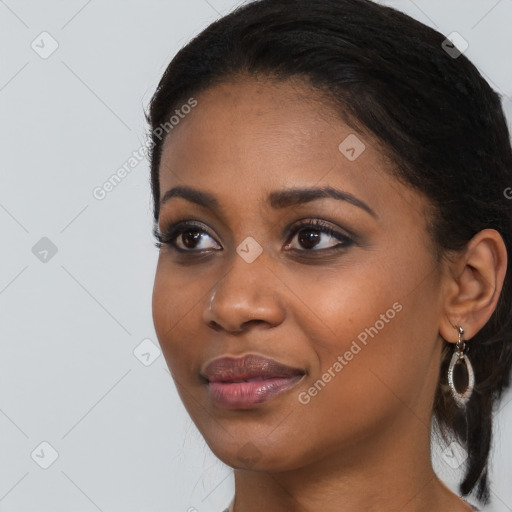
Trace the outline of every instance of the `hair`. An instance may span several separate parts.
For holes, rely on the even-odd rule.
[[[211,24],[178,52],[165,71],[150,102],[146,117],[151,129],[150,152],[154,221],[159,217],[159,169],[163,143],[162,130],[175,109],[191,97],[217,84],[243,78],[265,77],[279,81],[299,79],[330,99],[331,106],[353,129],[373,135],[392,163],[394,176],[425,195],[432,207],[429,228],[438,259],[463,249],[474,235],[485,228],[496,229],[501,235],[507,248],[508,270],[497,306],[490,319],[469,343],[476,384],[465,410],[458,408],[447,390],[447,369],[454,345],[445,340],[438,384],[433,403],[433,419],[444,439],[454,438],[466,449],[468,456],[460,488],[462,496],[475,492],[480,501],[489,501],[488,463],[492,434],[493,409],[509,385],[512,361],[512,212],[506,192],[512,185],[512,152],[509,134],[499,95],[491,88],[471,62],[462,54],[457,57],[448,54],[443,47],[445,36],[395,9],[366,0],[258,0],[242,6]]]

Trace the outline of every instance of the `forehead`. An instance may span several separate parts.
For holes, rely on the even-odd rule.
[[[334,105],[329,104],[320,94],[306,85],[295,82],[246,80],[220,84],[210,88],[195,97],[197,105],[170,133],[164,142],[160,168],[160,199],[171,186],[188,185],[215,192],[227,201],[232,201],[235,192],[242,205],[250,197],[262,197],[272,190],[293,186],[329,185],[344,189],[355,195],[371,197],[374,204],[383,200],[379,195],[385,181],[395,181],[389,171],[390,164],[373,138],[355,131],[342,120]]]
[[[333,107],[322,104],[320,94],[300,83],[253,80],[246,80],[223,83],[208,89],[197,96],[197,105],[168,136],[164,144],[163,155],[183,158],[183,153],[192,148],[196,150],[195,155],[219,158],[233,157],[236,150],[243,150],[249,160],[255,154],[277,158],[287,152],[304,158],[309,155],[313,158],[315,149],[320,145],[325,148],[332,145],[333,129],[343,134],[343,128]]]

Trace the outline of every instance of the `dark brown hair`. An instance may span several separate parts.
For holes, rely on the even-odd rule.
[[[446,390],[447,367],[454,346],[445,341],[439,382],[434,403],[433,414],[442,433],[453,435],[467,450],[466,470],[459,489],[464,496],[475,490],[478,498],[486,503],[489,496],[487,465],[491,443],[493,408],[509,383],[512,360],[512,202],[504,193],[512,184],[512,152],[509,134],[499,96],[482,77],[474,65],[463,54],[455,58],[442,48],[445,36],[396,10],[367,0],[259,0],[243,6],[212,24],[179,51],[166,70],[151,101],[147,118],[151,128],[151,179],[155,225],[159,215],[159,166],[164,138],[158,128],[168,121],[174,110],[192,96],[217,83],[239,76],[266,75],[278,80],[300,78],[331,98],[333,106],[355,130],[372,133],[396,166],[396,176],[428,197],[435,211],[430,219],[432,238],[439,258],[462,249],[475,234],[486,228],[496,229],[503,237],[508,253],[508,270],[497,308],[488,322],[469,343],[469,356],[475,371],[476,387],[465,411],[458,408]]]

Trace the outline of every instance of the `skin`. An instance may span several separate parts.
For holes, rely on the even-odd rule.
[[[451,491],[433,473],[429,445],[433,398],[437,384],[443,339],[456,343],[458,325],[463,325],[467,341],[484,325],[496,307],[506,268],[506,251],[500,235],[492,229],[479,232],[462,252],[437,262],[424,221],[430,210],[426,198],[391,175],[391,165],[374,139],[347,126],[318,94],[302,83],[251,79],[234,81],[213,87],[196,96],[199,105],[165,139],[160,170],[161,197],[174,186],[189,186],[216,195],[222,210],[205,208],[178,196],[162,205],[158,224],[161,231],[175,222],[191,218],[205,226],[203,238],[195,244],[181,234],[176,243],[190,253],[182,254],[163,244],[158,261],[153,298],[153,315],[156,332],[170,370],[187,411],[217,458],[235,469],[235,511],[346,511],[458,512],[472,509]],[[228,410],[213,404],[199,373],[206,363],[219,356],[251,354],[262,355],[307,372],[296,387],[250,410]],[[266,203],[269,192],[288,188],[328,186],[350,193],[373,209],[374,215],[346,201],[325,198],[283,209],[273,209]],[[378,331],[326,386],[305,405],[298,400],[350,347],[359,334],[377,322],[397,302],[402,309]],[[339,241],[320,231],[302,228],[286,237],[285,230],[301,219],[322,219],[340,234],[355,233],[353,244],[331,250]],[[367,148],[352,162],[337,147],[350,134],[356,134]],[[264,251],[249,264],[235,250],[250,235]],[[319,236],[317,244],[305,245],[299,235],[304,232]]]

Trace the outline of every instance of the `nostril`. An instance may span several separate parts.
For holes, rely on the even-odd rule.
[[[222,327],[216,322],[212,320],[208,322],[208,327],[212,328],[213,330],[218,331],[222,329]]]

